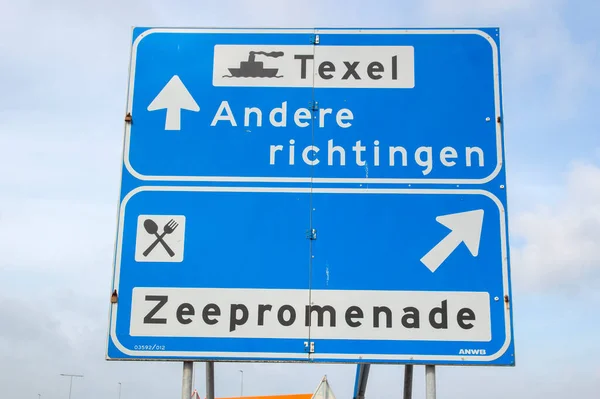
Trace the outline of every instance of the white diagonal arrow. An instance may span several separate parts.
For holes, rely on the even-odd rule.
[[[452,231],[426,254],[421,258],[421,262],[433,273],[454,251],[463,241],[474,258],[478,255],[483,221],[484,211],[480,209],[477,210],[446,215],[437,217],[436,221],[450,229]]]
[[[154,111],[162,109],[166,109],[165,130],[180,130],[181,120],[181,109],[197,112],[200,110],[198,105],[179,77],[175,74],[150,104],[147,109],[149,111]]]

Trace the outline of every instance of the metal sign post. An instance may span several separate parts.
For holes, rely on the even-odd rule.
[[[435,374],[436,370],[434,365],[425,365],[426,379],[426,399],[436,399],[436,378]]]
[[[206,363],[206,399],[215,399],[214,380],[214,362],[210,361]]]
[[[193,386],[193,377],[194,363],[191,361],[183,361],[182,385],[182,399],[190,399],[192,394]]]
[[[405,365],[404,368],[405,369],[404,376],[403,395],[403,399],[412,399],[413,376],[413,365]]]
[[[358,364],[356,374],[355,381],[355,385],[353,399],[365,399],[365,396],[368,379],[371,364]]]

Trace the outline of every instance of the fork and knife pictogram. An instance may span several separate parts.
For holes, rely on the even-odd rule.
[[[162,234],[158,235],[158,225],[154,221],[150,219],[146,219],[143,224],[145,229],[148,234],[157,236],[156,240],[142,253],[146,257],[160,242],[171,257],[175,256],[175,254],[172,250],[166,243],[163,239],[165,235],[173,233],[176,228],[178,227],[178,223],[172,219],[164,225]]]

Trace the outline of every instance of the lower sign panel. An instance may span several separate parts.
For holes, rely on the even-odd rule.
[[[120,297],[112,310],[108,358],[125,359],[287,361],[513,365],[514,361],[510,307],[503,299],[510,296],[505,216],[502,202],[488,192],[477,190],[335,189],[234,187],[146,187],[131,193],[122,201],[114,283]]]

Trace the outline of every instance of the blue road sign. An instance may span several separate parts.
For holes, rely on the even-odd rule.
[[[337,30],[333,29],[135,29],[133,37],[117,237],[107,359],[215,360],[514,365],[514,354],[500,81],[498,29]]]

